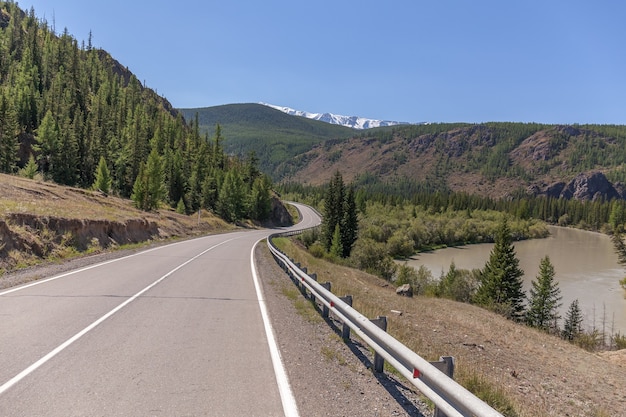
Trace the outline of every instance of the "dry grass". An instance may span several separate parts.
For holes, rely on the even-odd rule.
[[[456,379],[462,384],[477,390],[487,400],[501,405],[501,409],[508,415],[531,416],[580,416],[599,415],[626,416],[626,368],[583,350],[558,338],[510,321],[478,307],[442,299],[419,297],[411,299],[397,296],[393,288],[383,280],[360,271],[331,264],[311,256],[299,247],[283,239],[280,247],[310,271],[317,273],[319,282],[331,281],[333,293],[341,295],[352,294],[354,308],[369,317],[388,315],[388,332],[428,360],[438,360],[439,356],[450,355],[456,358]],[[397,317],[389,310],[399,310],[403,315]]]
[[[187,216],[178,214],[171,210],[167,209],[146,213],[135,208],[130,200],[104,195],[93,191],[61,186],[51,183],[0,174],[0,220],[6,225],[5,232],[11,235],[5,236],[0,232],[0,271],[17,269],[39,263],[43,260],[56,261],[88,253],[100,252],[106,244],[97,240],[91,242],[86,249],[75,247],[74,236],[45,228],[35,228],[18,224],[9,220],[11,216],[30,215],[40,218],[72,219],[121,223],[123,228],[129,220],[144,220],[151,224],[157,224],[158,235],[152,239],[164,239],[191,236],[232,229],[232,226],[208,212],[202,212],[200,219],[197,214]],[[4,248],[5,242],[17,240],[25,243],[20,246],[41,248],[39,255],[32,250],[14,250],[9,247]],[[142,238],[133,239],[131,235],[131,241],[140,242]]]

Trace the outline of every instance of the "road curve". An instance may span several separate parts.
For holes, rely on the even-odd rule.
[[[273,337],[251,257],[254,245],[274,231],[260,230],[208,236],[147,250],[130,256],[80,269],[0,292],[0,416],[296,416],[297,412]],[[314,226],[320,219],[310,208],[298,205],[303,219],[295,228]]]

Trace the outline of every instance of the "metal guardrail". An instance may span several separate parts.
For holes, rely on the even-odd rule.
[[[500,413],[463,387],[431,363],[421,357],[387,333],[381,324],[382,318],[370,320],[351,307],[351,300],[345,300],[335,295],[317,281],[315,275],[311,276],[292,260],[273,245],[272,238],[296,235],[310,229],[273,234],[268,239],[268,245],[275,259],[291,277],[310,292],[311,296],[322,303],[325,316],[330,312],[344,324],[344,336],[348,328],[352,330],[375,351],[375,368],[382,372],[382,360],[386,360],[402,375],[435,404],[437,416],[464,417],[470,416],[485,417],[504,417]],[[443,362],[451,363],[447,357]]]

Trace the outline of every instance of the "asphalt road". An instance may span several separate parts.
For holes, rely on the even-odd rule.
[[[267,318],[263,297],[254,273],[252,255],[254,245],[273,231],[263,230],[209,236],[160,247],[0,292],[0,416],[294,416],[298,414]],[[296,228],[305,228],[320,220],[311,210],[299,205],[304,219]]]

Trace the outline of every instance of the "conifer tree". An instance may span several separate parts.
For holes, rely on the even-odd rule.
[[[131,198],[135,204],[136,207],[142,210],[147,210],[147,177],[145,174],[145,164],[141,163],[139,170],[139,173],[134,183]]]
[[[547,331],[553,330],[558,328],[557,322],[559,318],[558,309],[561,305],[560,301],[562,298],[558,284],[555,280],[555,272],[548,255],[541,260],[539,274],[536,280],[532,280],[532,287],[530,290],[529,305],[526,314],[526,321],[528,325]]]
[[[331,245],[329,253],[333,256],[338,258],[343,256],[343,250],[341,237],[341,233],[339,224],[337,224],[334,231]]]
[[[112,183],[112,179],[104,156],[101,156],[99,162],[96,173],[96,177],[95,181],[93,185],[93,189],[99,190],[106,195],[110,194]]]
[[[582,325],[583,319],[582,312],[579,306],[578,300],[576,298],[570,305],[566,314],[564,324],[562,335],[563,338],[570,341],[574,340],[582,331]]]
[[[340,172],[336,171],[328,186],[324,202],[323,233],[323,242],[326,250],[329,251],[331,247],[336,226],[340,225],[343,215],[345,189],[342,177]]]
[[[0,89],[0,172],[7,173],[13,173],[15,169],[18,156],[18,142],[17,135],[18,131],[15,113],[10,104],[7,96]]]
[[[243,218],[246,210],[245,201],[246,197],[245,186],[241,177],[236,169],[228,171],[225,177],[224,182],[220,190],[217,205],[217,213],[225,220],[231,222],[235,222]]]
[[[147,193],[146,197],[147,201],[147,206],[144,210],[150,210],[157,209],[160,203],[164,200],[166,193],[164,181],[164,170],[161,157],[159,155],[156,149],[153,149],[148,158],[145,172],[147,184]]]
[[[48,110],[45,115],[37,131],[36,139],[38,145],[40,166],[44,173],[52,170],[59,150],[59,133],[58,126],[50,110]]]
[[[250,218],[257,220],[263,220],[267,219],[271,211],[270,183],[268,176],[261,176],[263,177],[258,177],[254,180],[250,194],[250,212],[249,214]]]
[[[522,278],[523,272],[519,267],[519,261],[516,257],[511,234],[506,217],[504,217],[496,232],[494,249],[490,252],[490,257],[482,272],[481,284],[476,294],[475,300],[479,304],[492,308],[510,318],[518,320],[522,318],[525,295],[522,288],[523,284]]]
[[[30,154],[28,162],[19,172],[19,175],[26,178],[33,179],[37,173],[38,169],[34,156]]]
[[[350,255],[358,234],[358,215],[356,202],[354,188],[350,187],[346,195],[344,205],[344,210],[341,225],[342,257],[347,259]]]

